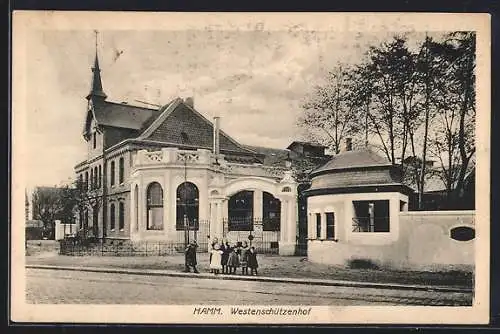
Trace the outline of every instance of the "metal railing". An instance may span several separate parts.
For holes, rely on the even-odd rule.
[[[106,239],[103,243],[103,239],[94,240],[90,242],[78,242],[72,238],[68,238],[60,241],[60,254],[74,256],[159,256],[183,254],[186,246],[184,242],[156,241],[136,241],[112,239]],[[208,242],[203,243],[199,243],[197,248],[198,252],[206,252],[208,248]]]
[[[257,229],[260,229],[264,231],[280,231],[280,217],[270,218],[259,218],[237,217],[231,217],[223,219],[224,231],[230,232],[233,231],[253,231]]]
[[[352,232],[389,232],[389,217],[354,217],[352,220]]]

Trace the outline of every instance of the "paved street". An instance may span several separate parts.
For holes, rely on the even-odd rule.
[[[152,276],[40,269],[26,269],[27,278],[26,295],[27,303],[104,304],[239,304],[253,305],[257,304],[280,305],[419,305],[470,305],[472,296],[468,293],[458,293],[364,288],[340,287],[262,282],[218,280],[160,276]]]

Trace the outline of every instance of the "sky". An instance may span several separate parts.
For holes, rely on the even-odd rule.
[[[319,31],[232,31],[228,30],[210,31],[200,29],[173,31],[100,31],[97,40],[103,86],[109,101],[124,102],[141,105],[137,100],[162,105],[177,97],[194,97],[195,108],[210,119],[215,115],[221,116],[221,128],[243,144],[285,148],[294,140],[301,139],[301,133],[295,123],[301,112],[300,102],[309,93],[315,82],[319,82],[327,70],[339,63],[353,63],[359,61],[368,46],[381,40],[381,35]],[[82,135],[87,102],[85,98],[90,89],[91,69],[96,48],[94,31],[90,30],[54,31],[39,30],[29,35],[27,46],[27,76],[28,80],[27,127],[28,155],[32,157],[27,180],[28,187],[58,185],[74,178],[73,166],[85,159],[86,147]]]

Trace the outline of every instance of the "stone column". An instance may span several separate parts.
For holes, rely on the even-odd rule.
[[[223,221],[224,217],[223,212],[223,206],[224,200],[219,200],[216,205],[217,211],[217,224],[216,222],[217,230],[216,228],[217,237],[221,240],[223,236]]]
[[[255,189],[253,195],[253,218],[261,220],[263,215],[263,191],[261,190]]]

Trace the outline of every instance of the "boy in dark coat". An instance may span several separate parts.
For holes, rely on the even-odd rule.
[[[249,267],[251,271],[250,275],[254,275],[253,274],[255,270],[255,275],[257,275],[257,270],[258,266],[257,255],[255,249],[256,248],[252,246],[248,252],[247,255],[248,263],[248,267]]]
[[[199,273],[196,267],[197,263],[196,252],[197,245],[195,241],[192,241],[188,246],[185,251],[185,272],[190,272],[190,267],[194,267],[193,268],[194,273]]]

